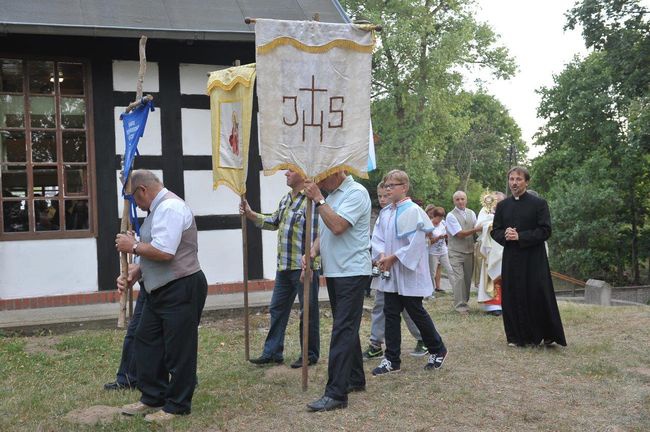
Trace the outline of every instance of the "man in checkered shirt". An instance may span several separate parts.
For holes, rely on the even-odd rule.
[[[283,353],[285,332],[291,310],[297,293],[300,304],[300,342],[302,347],[303,284],[300,279],[301,271],[301,258],[305,253],[306,210],[307,198],[303,193],[304,179],[296,172],[290,170],[286,172],[286,181],[291,190],[280,202],[278,208],[273,214],[267,215],[255,213],[245,200],[240,206],[240,214],[245,214],[258,228],[278,231],[278,248],[276,278],[270,306],[270,326],[261,357],[250,359],[251,363],[258,365],[269,365],[284,363]],[[319,285],[319,272],[314,270],[310,292],[308,364],[312,365],[318,362],[320,351],[318,295]],[[302,358],[300,357],[290,366],[294,368],[302,368]],[[317,226],[318,219],[314,218],[312,232],[315,238],[318,231]]]

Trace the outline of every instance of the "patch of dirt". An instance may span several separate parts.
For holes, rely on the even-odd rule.
[[[70,411],[65,417],[65,420],[71,423],[88,425],[103,424],[107,424],[113,422],[116,418],[120,419],[124,416],[121,415],[121,408],[101,405]]]
[[[56,344],[60,343],[60,338],[51,336],[49,337],[36,337],[26,338],[26,343],[24,349],[25,352],[29,354],[44,354],[48,356],[57,356],[65,354],[55,348]]]
[[[266,369],[264,375],[265,379],[272,381],[276,381],[280,379],[287,379],[291,380],[295,379],[296,375],[301,374],[301,369],[292,369],[287,366],[274,366]]]
[[[650,380],[650,368],[644,367],[639,367],[635,368],[632,368],[628,370],[636,374],[638,374],[644,377],[645,378],[649,378]]]

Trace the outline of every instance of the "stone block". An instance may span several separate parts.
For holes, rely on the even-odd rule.
[[[589,279],[586,284],[585,289],[585,303],[590,304],[594,304],[604,306],[611,306],[612,289],[610,285],[606,282],[601,280]]]

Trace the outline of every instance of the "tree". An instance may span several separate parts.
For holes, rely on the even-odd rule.
[[[371,182],[376,182],[381,173],[393,168],[404,169],[413,178],[414,190],[421,199],[430,200],[440,195],[450,174],[441,164],[445,159],[450,143],[458,140],[469,131],[471,124],[466,115],[458,116],[466,105],[466,98],[461,95],[462,69],[473,66],[489,69],[496,76],[506,78],[513,74],[515,67],[505,48],[496,45],[497,37],[487,24],[479,23],[474,19],[471,0],[446,1],[442,0],[350,0],[341,2],[353,18],[366,20],[382,25],[373,59],[373,126],[380,139],[377,147],[378,173],[372,176]]]
[[[546,146],[545,153],[534,161],[533,169],[538,188],[548,195],[551,207],[558,211],[560,222],[569,213],[574,220],[556,226],[552,259],[562,266],[561,270],[605,274],[611,280],[629,280],[640,283],[640,263],[649,256],[646,223],[650,207],[648,203],[650,162],[648,154],[650,133],[648,103],[650,95],[650,64],[649,60],[650,34],[646,10],[633,0],[584,0],[568,13],[568,28],[582,26],[586,44],[595,50],[584,60],[575,59],[555,80],[553,87],[541,89],[542,100],[537,113],[548,121],[538,134],[537,143]],[[594,238],[605,235],[609,242],[601,243]],[[605,206],[613,211],[603,211],[600,206]],[[584,208],[590,208],[590,213],[585,215]],[[627,269],[631,269],[631,276],[627,276]]]
[[[460,180],[460,189],[468,190],[471,180],[488,189],[495,190],[503,190],[505,185],[504,176],[511,162],[517,161],[522,162],[527,149],[525,144],[521,137],[521,130],[504,106],[494,97],[485,93],[464,93],[465,102],[462,106],[460,112],[454,113],[455,117],[464,118],[468,125],[467,131],[456,140],[451,142],[445,160],[445,166],[453,166]]]

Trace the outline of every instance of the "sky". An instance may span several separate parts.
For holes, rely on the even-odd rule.
[[[576,54],[582,58],[588,53],[579,30],[563,31],[566,20],[564,15],[574,4],[575,0],[477,0],[478,9],[477,20],[484,22],[488,22],[496,33],[500,35],[500,44],[508,48],[518,67],[518,72],[513,78],[507,81],[490,78],[485,75],[473,75],[469,78],[478,77],[482,79],[487,90],[503,103],[522,130],[522,137],[529,147],[529,159],[539,155],[543,150],[538,146],[532,146],[533,136],[544,123],[543,119],[537,119],[536,110],[541,98],[535,91],[543,86],[550,87],[553,83],[553,74],[558,75]]]

